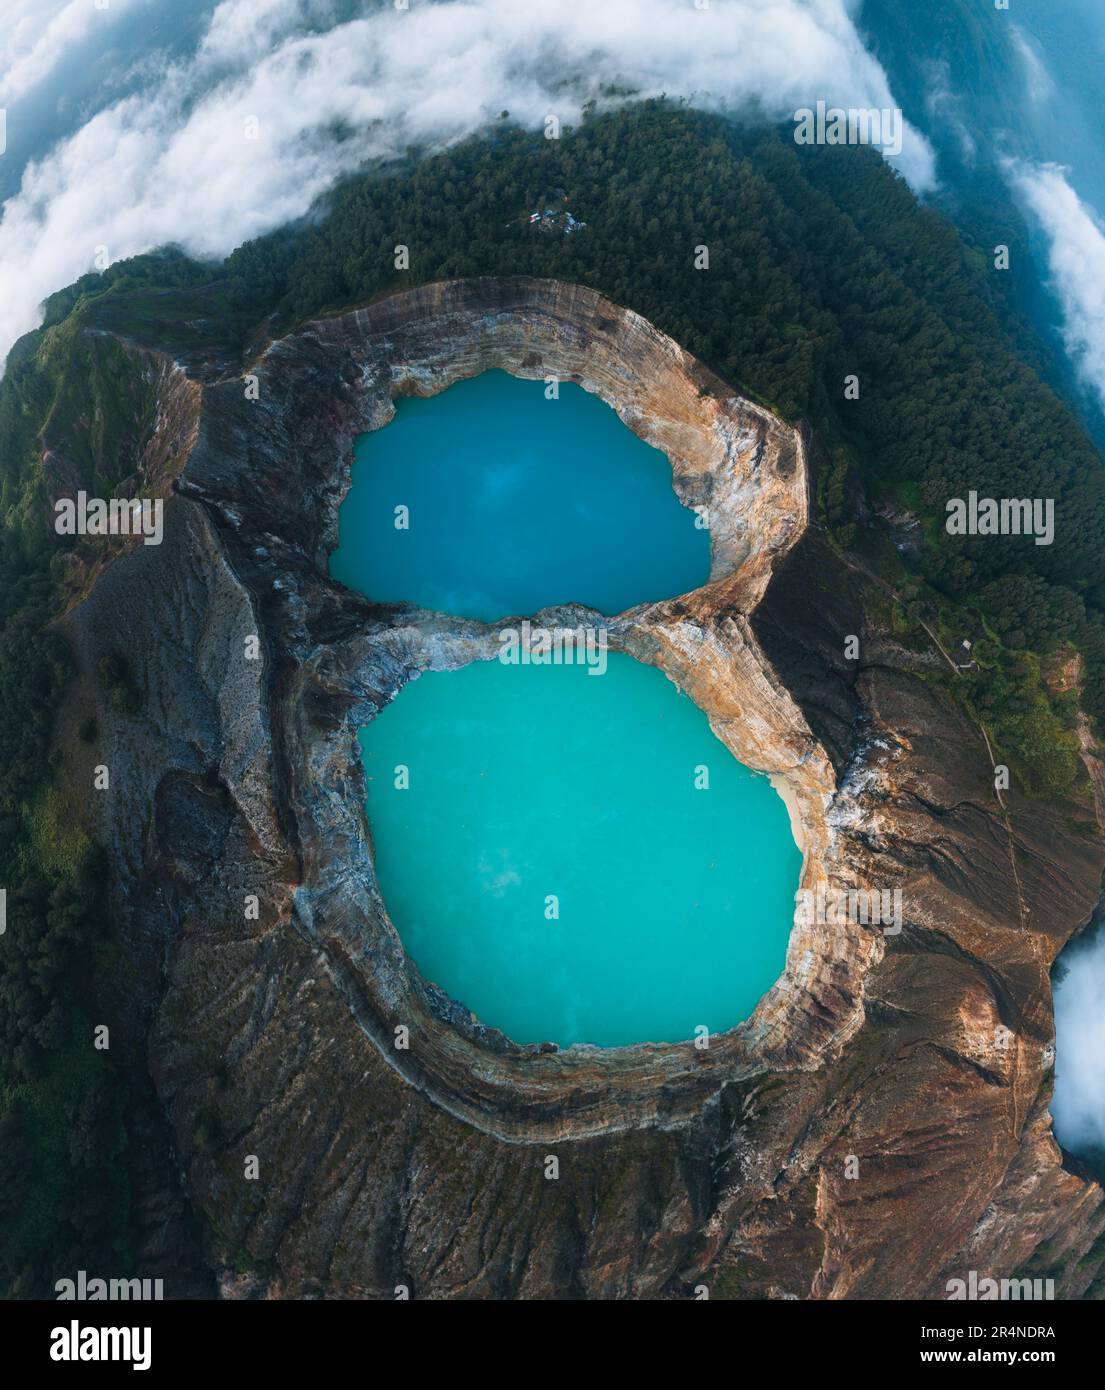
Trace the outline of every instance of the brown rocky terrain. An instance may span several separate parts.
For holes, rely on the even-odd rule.
[[[809,516],[813,443],[721,382],[638,316],[577,285],[481,280],[431,285],[308,325],[268,346],[241,377],[135,347],[165,401],[146,452],[169,494],[163,546],[133,546],[104,568],[64,622],[86,678],[106,651],[123,651],[142,686],[142,712],[124,715],[100,698],[98,758],[111,769],[111,788],[91,801],[117,873],[111,890],[128,962],[128,1033],[152,1075],[173,1161],[150,1162],[150,1261],[171,1258],[166,1235],[189,1208],[199,1222],[203,1257],[228,1295],[393,1297],[558,1298],[722,1297],[941,1298],[950,1276],[1049,1273],[1063,1297],[1085,1293],[1105,1262],[1102,1189],[1063,1165],[1047,1113],[1054,1048],[1049,965],[1094,910],[1105,854],[1092,803],[996,802],[986,742],[932,677],[941,659],[901,647]],[[714,552],[710,583],[688,596],[631,610],[610,623],[611,645],[662,667],[697,702],[736,757],[776,781],[804,856],[803,887],[901,889],[903,927],[795,924],[784,974],[748,1021],[699,1051],[689,1044],[611,1049],[516,1046],[420,977],[405,956],[376,886],[355,732],[414,675],[495,655],[498,627],[364,600],[326,577],[356,434],[385,425],[400,394],[429,394],[490,368],[579,382],[670,458],[679,497],[708,511]],[[555,623],[599,620],[577,607],[544,614]],[[860,659],[844,658],[850,634],[860,636]]]

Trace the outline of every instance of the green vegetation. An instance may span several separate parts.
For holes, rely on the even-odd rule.
[[[1050,697],[1035,658],[1027,654],[1011,659],[999,652],[983,652],[976,650],[980,668],[970,684],[967,700],[973,714],[987,728],[995,748],[1011,759],[1011,767],[1028,794],[1044,797],[1058,797],[1067,792],[1081,775],[1078,740],[1070,727],[1075,710],[1072,702]]]
[[[96,971],[96,951],[107,932],[102,901],[107,865],[96,851],[88,851],[71,874],[29,872],[8,895],[8,922],[0,981],[0,1031],[4,1056],[0,1068],[0,1221],[5,1237],[0,1247],[0,1287],[8,1297],[48,1296],[55,1280],[84,1266],[122,1272],[128,1265],[129,1168],[126,1160],[125,1091],[106,1052],[92,1048],[94,1016],[86,990]]]
[[[50,783],[50,723],[69,671],[66,649],[43,625],[47,615],[39,576],[7,572],[2,592],[32,595],[25,606],[8,616],[0,636],[0,688],[7,716],[0,723],[0,880],[7,888],[7,930],[0,939],[0,1229],[0,1290],[12,1297],[46,1296],[57,1277],[89,1265],[111,1271],[125,1268],[129,1175],[125,1160],[124,1092],[109,1053],[93,1049],[93,1024],[104,1016],[94,1012],[102,951],[109,934],[104,902],[107,867],[101,854],[76,832],[60,827]]]
[[[123,653],[111,652],[101,658],[97,667],[97,674],[112,709],[124,714],[136,714],[142,708],[142,697],[129,663]]]
[[[105,1005],[111,932],[105,902],[107,867],[102,855],[62,813],[53,781],[57,770],[50,748],[54,716],[72,672],[71,653],[49,624],[57,611],[62,570],[48,518],[46,481],[41,458],[46,438],[62,440],[93,486],[114,486],[110,468],[125,461],[135,399],[116,343],[94,354],[78,339],[79,313],[19,344],[0,394],[0,497],[4,508],[0,555],[0,747],[0,883],[7,891],[7,929],[0,938],[0,1230],[0,1293],[8,1297],[52,1296],[54,1281],[83,1267],[123,1275],[130,1262],[130,1169],[127,1160],[127,1091],[111,1052],[93,1048],[93,1026],[111,1016]]]

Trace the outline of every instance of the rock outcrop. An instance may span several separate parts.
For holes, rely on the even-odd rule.
[[[135,1017],[211,1263],[228,1293],[392,1297],[400,1284],[419,1297],[683,1297],[704,1283],[719,1297],[941,1297],[945,1279],[971,1268],[1005,1277],[1045,1259],[1067,1295],[1084,1292],[1105,1256],[1100,1187],[1064,1169],[1046,1114],[1054,1045],[1048,969],[1057,951],[1092,913],[1105,854],[1091,806],[996,801],[986,745],[916,652],[903,650],[872,615],[861,576],[845,566],[809,520],[810,441],[725,385],[640,317],[577,285],[481,280],[425,286],[307,326],[271,344],[244,370],[257,384],[160,361],[150,372],[172,405],[148,448],[162,478],[174,459],[163,546],[135,546],[106,567],[65,622],[85,672],[108,650],[125,650],[143,688],[140,714],[97,710],[111,789],[95,803],[116,870],[114,902],[135,982]],[[695,699],[738,759],[771,775],[789,805],[807,890],[900,889],[902,931],[857,923],[795,922],[785,972],[748,1021],[700,1051],[688,1044],[605,1049],[515,1045],[422,978],[405,956],[376,885],[355,732],[415,675],[495,655],[498,627],[364,600],[326,577],[356,434],[386,425],[398,395],[427,395],[490,368],[579,382],[670,458],[679,497],[708,513],[714,552],[709,584],[677,599],[634,609],[608,622],[611,646],[659,666]],[[599,620],[576,607],[542,615],[558,625]],[[846,636],[860,635],[860,660],[845,659]],[[560,1158],[560,1178],[545,1179],[547,1155]],[[243,1178],[246,1156],[257,1156],[260,1177]]]

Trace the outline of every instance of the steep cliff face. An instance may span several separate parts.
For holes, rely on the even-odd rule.
[[[942,1297],[944,1279],[967,1268],[1008,1276],[1043,1249],[1070,1294],[1093,1280],[1104,1219],[1100,1188],[1062,1170],[1045,1111],[1053,1042],[1048,965],[1092,909],[1105,854],[1087,806],[997,805],[983,737],[926,676],[925,658],[900,648],[869,619],[860,582],[808,523],[808,455],[802,436],[732,391],[641,318],[576,285],[486,280],[430,285],[306,327],[270,345],[247,370],[257,387],[163,364],[164,425],[187,449],[151,439],[151,457],[178,459],[162,547],[134,547],[104,570],[67,623],[84,669],[121,646],[141,673],[142,712],[98,711],[111,789],[94,803],[117,869],[116,906],[135,973],[135,1011],[211,1262],[228,1292],[392,1296],[396,1284],[428,1297],[679,1297],[705,1282],[716,1296]],[[709,515],[714,556],[709,584],[681,598],[632,610],[609,623],[611,646],[659,666],[693,697],[740,761],[770,774],[789,804],[807,889],[901,889],[903,931],[850,923],[796,922],[783,975],[747,1022],[700,1051],[689,1045],[605,1049],[516,1046],[420,977],[405,956],[375,882],[355,732],[416,674],[494,656],[497,627],[363,601],[326,578],[355,435],[387,424],[399,394],[427,395],[489,368],[580,382],[671,459],[676,492]],[[582,609],[546,612],[548,622],[600,621]],[[844,660],[849,634],[861,636],[861,659]],[[247,1155],[260,1160],[257,1181],[242,1176]]]

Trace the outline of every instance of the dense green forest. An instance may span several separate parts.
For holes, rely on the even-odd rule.
[[[0,881],[7,890],[6,929],[0,954],[0,1230],[0,1291],[11,1297],[48,1296],[59,1271],[94,1265],[111,1271],[127,1263],[129,1191],[124,1104],[126,1092],[109,1053],[92,1049],[93,1026],[104,1017],[97,1011],[100,959],[109,937],[104,900],[107,867],[96,847],[83,843],[71,863],[59,862],[50,827],[39,823],[52,772],[50,741],[54,713],[71,671],[66,645],[46,627],[54,609],[50,575],[27,568],[7,550],[0,563],[3,626],[0,630],[0,695],[6,715],[0,726]]]
[[[19,1298],[52,1296],[55,1280],[83,1268],[121,1277],[131,1271],[135,1257],[130,1132],[134,1078],[142,1085],[143,1058],[134,1059],[131,1074],[119,1054],[113,997],[118,956],[105,901],[109,867],[101,850],[60,818],[54,784],[59,768],[52,742],[55,717],[72,675],[72,653],[51,626],[63,592],[64,554],[52,530],[41,459],[46,436],[63,439],[90,486],[109,488],[133,467],[133,424],[142,384],[117,347],[97,356],[79,351],[77,324],[60,313],[54,326],[17,344],[0,390],[0,499],[4,508],[0,558],[0,697],[6,716],[0,724],[0,884],[6,891],[6,929],[0,939],[0,1240],[0,1295]],[[94,1027],[111,1025],[115,1050],[93,1048]],[[79,737],[95,742],[95,720],[86,718]],[[97,462],[109,454],[115,466],[101,470]],[[110,693],[112,670],[99,673]]]
[[[991,245],[973,245],[936,213],[919,205],[907,186],[872,149],[797,147],[786,130],[749,129],[660,100],[588,117],[554,141],[514,128],[506,112],[490,135],[349,179],[304,223],[245,244],[221,265],[204,267],[173,251],[142,257],[80,281],[48,302],[45,326],[15,346],[0,391],[0,686],[8,714],[0,734],[0,872],[9,892],[9,929],[0,962],[0,1206],[13,1239],[0,1253],[0,1281],[10,1293],[40,1288],[51,1258],[117,1273],[126,1247],[125,1130],[110,1066],[88,1063],[90,961],[108,936],[94,849],[66,866],[43,859],[35,833],[35,806],[51,779],[50,726],[69,668],[63,644],[45,628],[59,594],[59,542],[50,529],[41,461],[44,432],[68,421],[82,475],[105,486],[127,474],[142,384],[109,352],[94,357],[81,345],[83,328],[105,327],[191,357],[211,353],[233,369],[263,339],[311,316],[421,282],[456,276],[525,274],[579,281],[642,313],[742,391],[815,430],[827,462],[817,483],[821,521],[842,551],[852,549],[902,596],[903,635],[921,638],[920,618],[950,642],[973,637],[976,669],[948,681],[1032,794],[1065,795],[1082,775],[1071,728],[1075,702],[1048,686],[1049,665],[1074,649],[1086,659],[1085,707],[1105,720],[1105,465],[1070,409],[1026,364],[1010,276],[994,268]],[[1054,498],[1057,536],[1051,547],[1009,537],[949,537],[943,529],[944,503],[973,489],[983,496]],[[565,236],[530,227],[525,214],[562,193],[586,228]],[[916,544],[898,545],[888,517],[916,515]],[[395,270],[396,246],[409,246],[410,269]],[[859,377],[859,399],[845,398],[845,377]],[[708,247],[709,269],[696,269],[696,248]],[[98,422],[95,439],[82,435],[84,417]]]

